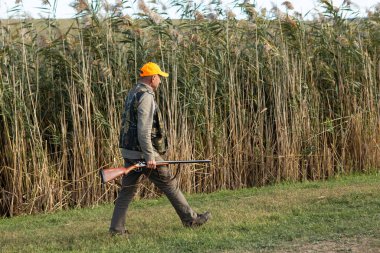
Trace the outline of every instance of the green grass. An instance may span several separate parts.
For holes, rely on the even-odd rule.
[[[372,174],[343,177],[323,182],[288,183],[280,185],[231,191],[222,191],[210,194],[188,196],[188,200],[196,211],[210,210],[214,217],[206,226],[196,229],[187,229],[182,226],[169,202],[164,198],[134,201],[128,214],[127,227],[132,233],[128,238],[109,236],[107,232],[113,205],[105,205],[92,208],[63,211],[51,214],[18,217],[0,220],[0,252],[57,252],[61,251],[80,252],[242,252],[303,251],[307,248],[317,247],[322,250],[325,245],[347,250],[358,247],[362,250],[371,250],[375,252],[380,249],[380,174]]]

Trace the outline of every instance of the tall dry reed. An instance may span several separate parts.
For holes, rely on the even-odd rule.
[[[204,9],[178,2],[184,20],[170,20],[140,1],[140,19],[132,19],[121,11],[128,4],[125,0],[114,6],[107,5],[101,13],[101,2],[77,1],[78,18],[68,25],[63,21],[51,19],[41,20],[26,19],[2,21],[0,37],[0,132],[1,136],[0,157],[0,212],[2,216],[51,211],[72,207],[88,206],[111,201],[116,197],[117,185],[102,187],[97,173],[99,169],[123,164],[118,148],[118,135],[124,98],[138,76],[138,68],[146,61],[156,61],[171,76],[163,82],[157,97],[168,125],[170,141],[169,159],[212,159],[212,166],[188,166],[180,168],[179,183],[186,192],[202,192],[264,185],[284,181],[314,180],[325,179],[338,173],[363,172],[378,170],[380,163],[380,110],[379,106],[380,82],[380,14],[376,10],[365,19],[347,20],[343,18],[350,8],[344,5],[339,11],[327,1],[322,1],[325,10],[320,20],[305,21],[298,15],[292,14],[289,2],[285,13],[274,7],[270,17],[247,2],[241,6],[247,14],[247,20],[237,20],[231,11],[224,12],[218,2]],[[159,193],[146,181],[139,191],[139,196],[154,196]]]

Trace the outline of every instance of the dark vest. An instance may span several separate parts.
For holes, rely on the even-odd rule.
[[[154,93],[142,85],[138,83],[129,93],[126,99],[124,111],[122,115],[121,130],[120,132],[119,145],[120,148],[142,152],[138,139],[137,118],[138,114],[137,110],[138,102],[143,94],[147,92],[154,96]],[[161,113],[155,101],[155,109],[153,117],[153,121],[151,133],[151,139],[153,147],[157,153],[161,155],[165,154],[167,150],[168,144],[164,124]]]

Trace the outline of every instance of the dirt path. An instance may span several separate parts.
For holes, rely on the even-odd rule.
[[[368,237],[356,237],[354,238],[343,238],[339,241],[324,241],[312,243],[304,244],[298,244],[296,243],[285,248],[276,250],[275,252],[281,252],[288,253],[292,252],[313,253],[341,253],[345,252],[356,253],[380,253],[380,238]]]

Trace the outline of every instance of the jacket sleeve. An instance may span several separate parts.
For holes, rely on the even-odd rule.
[[[154,97],[152,94],[145,92],[140,98],[137,110],[138,114],[137,131],[138,135],[138,139],[145,161],[150,161],[155,159],[155,154],[153,146],[151,140],[151,134],[153,121],[153,117],[155,108]]]

